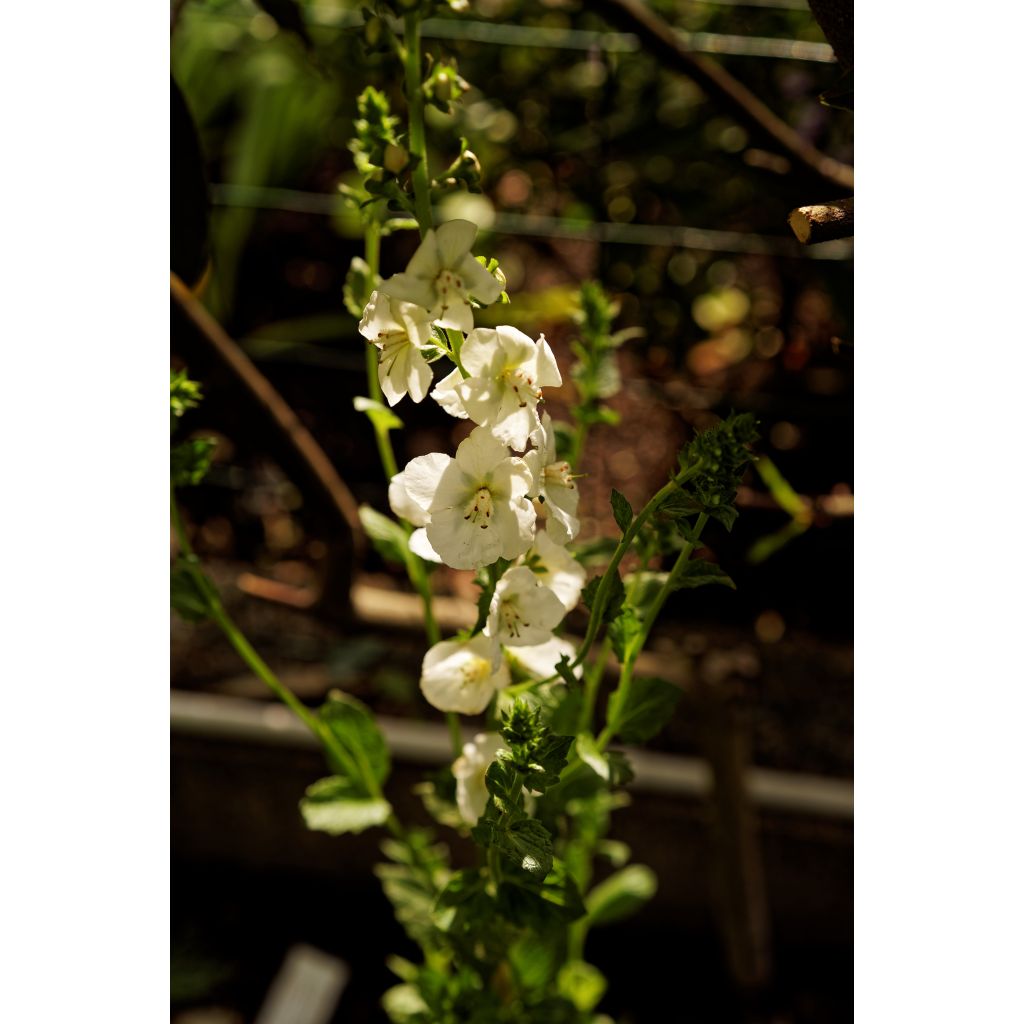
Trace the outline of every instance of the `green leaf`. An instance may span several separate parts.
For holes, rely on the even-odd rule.
[[[557,989],[560,995],[570,1000],[581,1013],[589,1014],[599,1003],[607,988],[607,981],[599,969],[581,960],[571,960],[564,964],[558,973],[557,980]]]
[[[307,788],[306,795],[300,803],[300,809],[308,828],[334,835],[361,832],[370,827],[384,824],[391,813],[391,806],[386,800],[367,797],[345,777],[332,776],[317,781]]]
[[[720,584],[735,590],[736,586],[734,582],[717,564],[701,559],[692,559],[685,563],[681,571],[673,581],[672,590],[694,588],[709,584]]]
[[[723,504],[716,506],[708,506],[705,510],[708,516],[720,522],[725,526],[726,530],[730,532],[738,516],[738,510],[731,504]]]
[[[610,767],[608,761],[603,752],[599,749],[593,736],[589,733],[581,733],[576,738],[576,752],[582,762],[589,766],[598,776],[606,781],[610,781]]]
[[[578,681],[571,669],[571,663],[568,655],[563,654],[555,666],[555,670],[568,687],[574,688]]]
[[[404,425],[401,419],[388,407],[379,402],[363,396],[358,396],[353,399],[353,405],[355,409],[366,414],[377,431],[386,432],[395,429],[401,429]]]
[[[207,438],[196,438],[174,445],[170,452],[170,473],[172,486],[177,487],[195,485],[201,482],[210,467],[212,453],[216,446],[216,440]]]
[[[549,735],[535,745],[530,754],[530,763],[524,777],[524,786],[533,791],[542,792],[556,784],[559,780],[560,774],[567,764],[569,751],[573,742],[573,737],[569,736]]]
[[[531,930],[527,932],[509,948],[508,954],[509,962],[519,988],[528,991],[543,989],[554,980],[560,963],[564,956],[565,935],[561,929],[551,929],[546,932],[536,933]]]
[[[518,867],[532,875],[542,878],[550,872],[553,864],[553,846],[551,836],[540,822],[531,818],[524,817],[506,824],[483,818],[471,831],[475,840],[485,847],[493,846]]]
[[[625,597],[625,591],[621,578],[616,571],[610,585],[607,598],[602,617],[602,623],[610,623],[620,613]],[[582,592],[581,599],[585,606],[592,611],[594,602],[603,576],[596,576],[587,583]]]
[[[339,763],[332,752],[327,754],[334,770],[347,777],[365,795],[372,794],[365,779],[372,779],[379,788],[385,782],[390,770],[390,757],[386,743],[370,711],[358,700],[339,691],[332,691],[318,712],[319,719],[331,732],[347,756],[345,762]]]
[[[628,757],[622,751],[606,751],[605,756],[609,765],[610,777],[610,784],[615,787],[626,785],[634,779],[635,775]]]
[[[575,882],[568,874],[563,862],[556,860],[551,871],[542,882],[528,875],[506,875],[499,887],[498,901],[502,914],[515,924],[530,928],[539,933],[580,918],[587,912]]]
[[[408,539],[405,531],[398,523],[365,504],[359,507],[359,518],[365,532],[382,558],[398,565],[405,565],[408,551]]]
[[[627,499],[616,489],[612,489],[611,494],[611,503],[615,520],[621,532],[624,534],[632,523],[634,514],[632,507]]]
[[[189,377],[186,370],[176,371],[172,370],[170,374],[170,402],[172,431],[177,419],[181,418],[188,409],[197,407],[202,398],[201,385]]]
[[[170,592],[171,606],[180,616],[188,621],[200,621],[209,615],[209,606],[206,598],[191,572],[180,565],[171,570],[170,581]]]
[[[590,924],[595,925],[605,924],[625,917],[637,911],[654,896],[657,888],[657,879],[653,871],[644,865],[634,864],[624,868],[597,885],[588,894],[585,901]]]
[[[661,679],[640,677],[634,679],[626,694],[621,690],[615,691],[609,701],[608,716],[610,721],[618,723],[616,734],[623,741],[633,743],[644,743],[659,732],[670,719],[681,696],[681,691],[675,686]]]
[[[630,606],[625,606],[609,627],[608,634],[612,644],[613,650],[620,663],[624,662],[631,653],[639,640],[642,632],[642,624],[635,609]]]
[[[343,291],[343,300],[346,307],[353,317],[361,319],[365,308],[376,284],[368,264],[361,257],[355,256],[352,260],[344,282]]]

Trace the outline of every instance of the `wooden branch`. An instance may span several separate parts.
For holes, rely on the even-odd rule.
[[[322,448],[285,400],[239,346],[197,300],[177,275],[171,272],[171,297],[201,337],[216,353],[221,360],[268,415],[268,419],[277,427],[320,488],[328,504],[342,521],[351,535],[357,556],[365,550],[365,539],[359,518],[357,502]]]
[[[854,199],[850,198],[822,204],[805,206],[795,209],[789,214],[788,222],[800,243],[809,244],[854,236]]]
[[[606,18],[637,34],[647,47],[668,65],[684,73],[694,81],[711,97],[718,100],[740,123],[762,139],[782,150],[793,160],[821,180],[836,188],[847,190],[853,189],[853,168],[821,152],[773,112],[744,85],[718,64],[689,50],[678,33],[640,0],[593,0],[591,6],[602,12]]]

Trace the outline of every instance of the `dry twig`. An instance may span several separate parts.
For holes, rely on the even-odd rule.
[[[848,190],[853,188],[853,168],[819,151],[772,111],[745,86],[718,64],[690,51],[677,32],[640,0],[595,0],[594,6],[609,19],[636,33],[653,52],[669,65],[683,72],[714,98],[720,101],[743,126],[782,150],[793,160],[822,180],[835,187]]]
[[[809,244],[853,236],[854,231],[854,201],[852,197],[823,204],[809,205],[795,209],[789,214],[788,222],[800,243]]]

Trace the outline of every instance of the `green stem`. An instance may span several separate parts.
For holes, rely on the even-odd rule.
[[[603,676],[606,663],[611,652],[611,640],[606,636],[596,659],[587,669],[584,676],[584,684],[582,705],[578,722],[577,732],[590,732],[592,725],[597,696]]]
[[[333,734],[310,709],[305,706],[278,678],[254,648],[223,607],[218,591],[204,573],[187,537],[173,490],[171,496],[172,521],[182,555],[182,562],[205,599],[209,614],[242,659],[275,696],[293,712],[337,761],[344,765],[353,777],[361,777],[368,790],[374,798],[380,799],[382,795],[379,785],[371,773],[352,759]]]
[[[622,665],[618,687],[609,699],[609,716],[607,724],[597,740],[598,749],[604,750],[617,732],[621,718],[621,710],[627,706],[636,661],[643,649],[657,618],[669,595],[677,589],[677,584],[708,520],[706,513],[701,513],[696,520],[693,531],[693,539],[686,542],[680,552],[668,576],[656,595],[644,618],[639,634],[632,644]]]
[[[680,488],[682,484],[697,472],[699,463],[679,473],[657,492],[634,518],[624,533],[601,580],[596,593],[584,640],[574,662],[573,667],[581,663],[591,647],[601,625],[605,608],[612,588],[612,580],[617,573],[619,563],[629,549],[636,535],[647,520],[669,495]]]
[[[415,210],[422,238],[432,226],[430,179],[427,161],[424,115],[424,99],[422,87],[422,58],[420,32],[420,13],[413,11],[404,16],[404,55],[405,87],[409,111],[409,150],[415,161],[412,173]]]

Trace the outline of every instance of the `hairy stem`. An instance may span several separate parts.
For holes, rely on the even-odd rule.
[[[424,115],[424,98],[422,86],[422,59],[420,29],[421,15],[416,11],[405,14],[404,23],[404,57],[405,85],[409,114],[409,150],[415,162],[412,173],[415,212],[422,238],[432,226],[432,217],[430,191],[430,178],[427,160]]]

